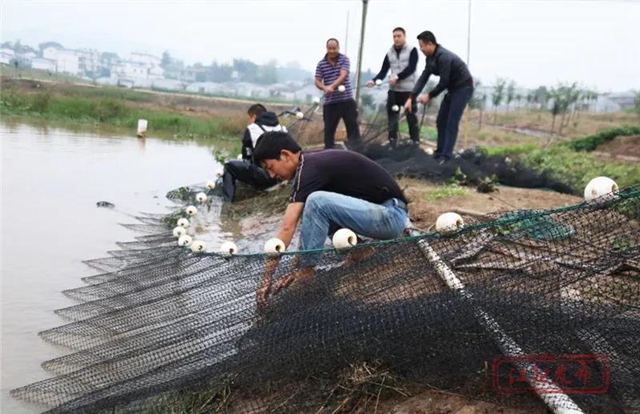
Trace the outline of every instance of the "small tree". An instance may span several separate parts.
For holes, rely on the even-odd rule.
[[[485,108],[486,100],[486,95],[479,92],[479,88],[482,82],[478,79],[479,80],[474,80],[475,89],[472,97],[469,102],[469,106],[471,110],[477,109],[479,112],[479,130],[482,126],[483,116],[483,112]]]
[[[492,98],[492,102],[494,110],[494,125],[497,121],[497,108],[502,102],[504,98],[506,84],[507,80],[502,78],[498,78],[494,86],[493,91]]]
[[[512,102],[515,96],[515,83],[514,81],[510,81],[507,87],[506,95],[507,111],[507,115],[509,111],[510,102],[511,103]]]

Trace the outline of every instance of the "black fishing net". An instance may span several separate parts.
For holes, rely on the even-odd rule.
[[[551,211],[521,211],[483,216],[456,233],[415,235],[392,241],[362,244],[349,249],[281,254],[275,280],[295,270],[297,255],[317,255],[316,276],[270,295],[266,307],[257,307],[256,292],[270,255],[246,254],[193,253],[189,247],[179,247],[171,231],[178,218],[187,217],[183,206],[168,215],[138,215],[139,224],[128,228],[144,233],[134,241],[123,243],[107,257],[85,262],[100,273],[83,279],[85,286],[63,292],[80,303],[55,312],[69,323],[40,333],[43,340],[72,349],[73,353],[42,363],[54,377],[11,391],[14,397],[51,406],[50,413],[134,412],[368,412],[377,407],[383,389],[403,390],[406,384],[419,384],[518,407],[551,407],[557,411],[572,409],[587,412],[632,412],[640,410],[640,188],[630,188],[596,201]],[[191,225],[208,220],[208,208],[187,196],[206,189],[195,186],[182,193],[183,203],[199,206]],[[537,397],[533,391],[512,395],[513,387],[524,384],[545,392]],[[579,354],[581,370],[561,359]],[[359,383],[362,397],[348,398]],[[514,385],[513,370],[523,374]],[[540,362],[541,355],[551,356],[551,360]]]

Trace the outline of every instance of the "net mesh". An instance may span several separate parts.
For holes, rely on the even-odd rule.
[[[126,227],[143,234],[105,257],[84,262],[101,273],[83,278],[85,286],[62,292],[79,303],[55,312],[69,322],[38,334],[45,341],[70,348],[74,352],[42,363],[54,377],[13,390],[13,397],[50,406],[50,413],[125,412],[369,412],[384,390],[402,391],[411,384],[420,384],[519,407],[580,409],[586,412],[640,411],[640,188],[634,187],[592,202],[549,211],[520,211],[485,215],[456,233],[414,235],[391,241],[362,244],[346,250],[331,249],[282,254],[275,276],[276,280],[295,270],[299,254],[318,256],[315,276],[269,296],[266,309],[256,307],[256,294],[268,257],[262,254],[227,256],[215,253],[196,254],[178,245],[171,232],[177,218],[185,215],[183,206],[167,215],[138,215],[138,224]],[[510,373],[490,368],[497,356],[548,355],[597,355],[589,380],[608,378],[606,393],[497,394],[497,384],[509,383]],[[202,188],[194,185],[180,197],[186,205],[196,202],[190,197]],[[347,398],[358,387],[363,398]],[[509,366],[523,369],[515,361]]]

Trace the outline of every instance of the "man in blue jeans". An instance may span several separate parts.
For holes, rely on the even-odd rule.
[[[414,101],[426,85],[430,76],[435,75],[440,77],[439,83],[428,94],[420,96],[416,99],[424,105],[447,89],[447,93],[441,104],[437,119],[437,148],[433,156],[442,164],[452,158],[458,132],[460,120],[468,103],[472,96],[474,90],[472,77],[467,66],[459,57],[436,42],[434,34],[429,31],[424,31],[417,36],[421,50],[426,57],[426,66],[420,77],[416,83],[410,96],[405,105],[405,111],[410,113]]]
[[[357,234],[375,239],[392,239],[402,235],[407,217],[406,200],[399,186],[390,174],[375,162],[356,152],[340,150],[331,150],[304,152],[292,137],[286,132],[269,132],[262,135],[254,152],[254,162],[268,171],[271,177],[292,181],[292,190],[287,208],[276,237],[289,246],[301,216],[300,245],[301,250],[322,249],[329,233],[340,228],[349,228]],[[274,288],[274,293],[287,285],[313,277],[314,271],[311,263],[303,263],[299,270],[281,279]],[[272,277],[277,265],[277,259],[272,259],[269,264],[257,293],[259,306],[263,306],[271,289]]]

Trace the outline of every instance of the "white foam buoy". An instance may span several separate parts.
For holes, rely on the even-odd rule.
[[[393,105],[391,109],[392,109],[393,112],[398,112],[400,109],[401,108],[397,105]]]
[[[456,213],[452,212],[448,212],[441,215],[437,218],[435,227],[437,232],[442,233],[451,233],[460,230],[464,225],[464,221],[460,215]]]
[[[196,240],[191,243],[190,247],[192,251],[192,252],[197,253],[205,252],[206,250],[206,243],[202,241],[198,240]]]
[[[184,227],[178,226],[173,229],[172,233],[174,237],[178,238],[186,234],[186,230]]]
[[[339,85],[337,89],[340,92],[345,92],[346,88],[344,85]]]
[[[355,246],[357,243],[357,237],[355,233],[351,230],[346,228],[342,228],[335,232],[332,238],[333,245],[337,249],[341,249]]]
[[[591,180],[585,188],[584,193],[584,199],[588,202],[611,193],[618,193],[619,188],[616,182],[608,177],[601,176],[595,178]]]
[[[196,195],[196,200],[201,203],[204,203],[207,199],[207,195],[203,192],[201,192]]]
[[[215,174],[217,177],[221,177],[223,175],[224,171],[222,168],[220,168],[215,171]]]
[[[138,120],[137,131],[137,136],[141,138],[145,137],[147,130],[148,125],[148,121],[144,119],[140,119]]]
[[[283,241],[278,238],[271,238],[265,243],[264,248],[265,253],[270,254],[275,254],[284,253],[286,249],[286,247]]]
[[[382,85],[382,83],[383,83],[381,79],[377,79],[375,82],[375,85],[378,86]]]
[[[190,223],[188,219],[184,218],[180,218],[179,220],[178,218],[177,224],[179,227],[188,228],[190,225]]]
[[[197,208],[195,206],[191,205],[185,209],[186,213],[190,216],[194,216],[197,212]]]
[[[433,149],[431,148],[426,148],[425,151],[427,155],[433,155],[434,153]]]
[[[189,246],[192,242],[192,237],[188,235],[185,234],[185,235],[180,236],[178,240],[178,245],[182,247],[187,246]]]
[[[296,112],[296,118],[299,119],[303,119],[304,117],[304,113],[300,111]]]
[[[221,245],[219,250],[221,254],[228,255],[232,255],[237,254],[239,249],[238,249],[237,245],[233,242],[229,241],[225,242]]]
[[[315,97],[314,99],[313,97],[313,102],[314,104],[318,104],[320,103],[320,99],[319,97]]]
[[[242,154],[238,154],[237,158],[238,160],[242,160],[243,158]]]
[[[216,183],[212,181],[207,181],[205,185],[207,189],[211,190],[215,189],[216,185]]]

